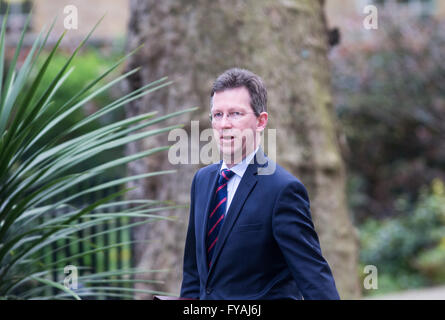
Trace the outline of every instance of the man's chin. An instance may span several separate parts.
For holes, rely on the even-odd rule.
[[[225,147],[221,147],[220,150],[221,154],[223,158],[226,163],[237,163],[241,161],[243,157],[241,149],[235,149],[228,147],[230,148]]]

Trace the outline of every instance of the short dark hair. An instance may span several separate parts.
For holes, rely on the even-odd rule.
[[[229,89],[244,87],[248,90],[250,97],[250,104],[257,117],[262,112],[267,112],[267,91],[261,78],[249,70],[237,68],[232,68],[223,72],[214,82],[211,93],[211,100],[215,93]]]

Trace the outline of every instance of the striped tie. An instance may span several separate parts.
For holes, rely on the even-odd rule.
[[[222,170],[218,180],[218,184],[215,192],[214,199],[211,206],[211,210],[209,213],[207,228],[206,246],[207,248],[207,260],[210,268],[212,262],[212,258],[215,247],[218,240],[218,235],[219,231],[224,219],[226,209],[227,197],[227,185],[228,181],[232,178],[235,173],[227,169]]]

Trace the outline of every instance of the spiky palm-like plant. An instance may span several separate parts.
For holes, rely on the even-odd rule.
[[[74,199],[115,186],[124,186],[127,182],[152,176],[171,173],[171,171],[151,172],[142,175],[120,178],[78,191],[73,191],[74,186],[101,175],[111,168],[166,150],[168,146],[155,148],[120,158],[112,159],[79,172],[72,170],[101,152],[123,146],[127,143],[169,131],[177,126],[148,130],[149,126],[193,109],[184,110],[157,118],[154,112],[143,114],[75,135],[76,130],[140,97],[169,84],[166,78],[148,84],[110,103],[81,121],[60,131],[60,124],[75,111],[80,109],[89,101],[112,86],[135,73],[137,68],[101,85],[105,77],[118,67],[128,56],[124,57],[97,78],[93,80],[74,96],[68,97],[63,105],[50,108],[53,96],[69,77],[73,69],[70,65],[95,28],[75,50],[60,71],[44,89],[42,95],[36,96],[43,84],[42,79],[61,43],[63,34],[49,52],[43,64],[38,64],[37,59],[42,55],[53,26],[38,35],[23,63],[18,68],[18,58],[21,52],[26,26],[22,33],[7,72],[5,66],[5,41],[6,19],[4,19],[0,35],[0,299],[55,299],[91,297],[105,297],[131,298],[134,292],[132,275],[148,270],[108,270],[94,274],[81,272],[77,280],[83,286],[76,291],[51,276],[54,272],[64,275],[62,266],[73,259],[129,243],[116,243],[106,246],[97,246],[58,260],[44,258],[66,247],[104,234],[118,231],[140,224],[165,218],[156,215],[157,211],[173,207],[153,200],[126,201],[117,199],[127,191],[123,188],[119,191],[83,206],[76,205]],[[107,222],[122,217],[144,219],[121,226],[107,229],[103,227]],[[110,213],[99,213],[105,209],[115,207],[127,208]],[[80,230],[97,230],[86,237],[79,236]],[[63,210],[63,214],[47,214]],[[61,240],[69,243],[60,246]]]

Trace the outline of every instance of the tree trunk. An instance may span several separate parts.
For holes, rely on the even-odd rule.
[[[199,130],[208,129],[209,96],[212,82],[225,69],[236,66],[249,69],[261,76],[267,86],[269,97],[269,128],[277,128],[277,161],[302,181],[308,189],[314,223],[319,236],[323,253],[332,268],[341,298],[357,298],[360,294],[357,270],[357,236],[348,216],[345,195],[345,171],[339,148],[335,118],[332,105],[329,66],[327,58],[329,47],[322,0],[267,1],[263,0],[235,1],[222,1],[130,0],[131,14],[127,47],[132,49],[145,42],[144,47],[130,59],[129,67],[142,66],[141,71],[127,82],[126,89],[133,90],[148,82],[167,76],[175,80],[174,84],[127,106],[127,117],[154,109],[163,114],[194,106],[201,107],[197,112],[173,119],[170,123],[186,123],[185,129],[190,132],[190,120],[199,120]],[[136,230],[135,240],[152,239],[156,242],[135,246],[137,265],[152,269],[173,269],[169,274],[155,273],[148,278],[166,281],[163,285],[153,285],[148,288],[178,293],[182,276],[182,258],[189,210],[162,213],[179,216],[178,222],[157,222]],[[170,165],[166,152],[128,165],[129,175],[174,168],[178,170],[177,174],[139,181],[130,197],[169,200],[179,203],[188,203],[192,178],[199,165]],[[166,135],[128,146],[128,154],[149,147],[169,144]],[[190,152],[199,152],[195,147]]]

